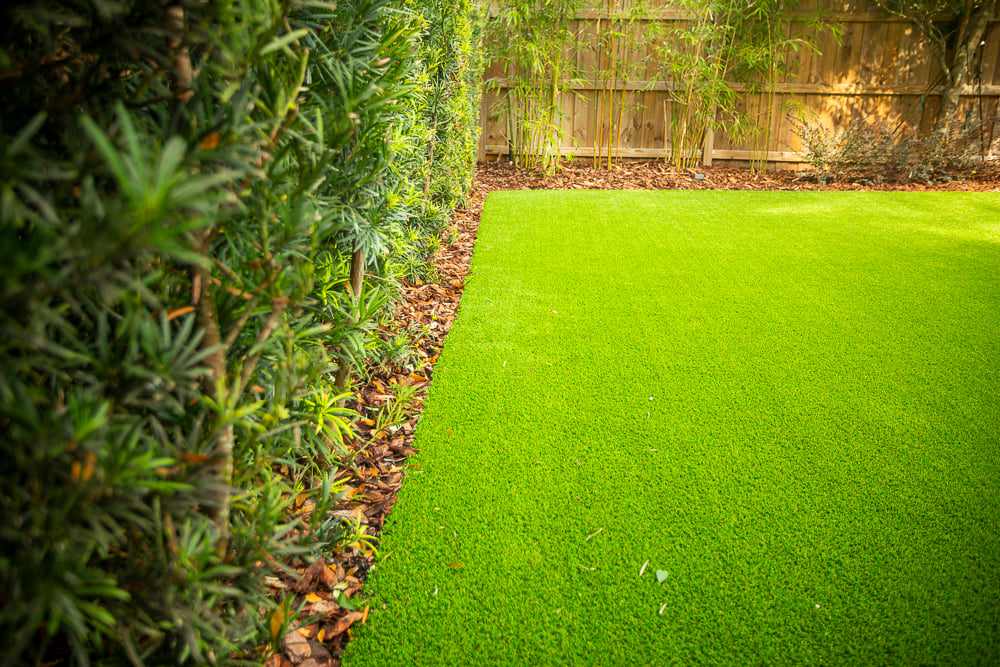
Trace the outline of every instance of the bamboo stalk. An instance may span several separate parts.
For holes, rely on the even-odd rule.
[[[675,152],[675,166],[680,169],[688,168],[694,163],[696,152],[696,147],[700,145],[700,139],[703,133],[703,129],[697,121],[696,110],[698,102],[695,98],[697,83],[694,79],[695,74],[688,74],[685,78],[685,98],[683,104],[683,115],[680,119],[678,131],[680,140],[678,148]],[[703,47],[703,43],[699,41],[694,48],[693,54],[694,59],[700,61]],[[699,28],[705,25],[707,13],[702,13],[695,18],[695,25]]]
[[[611,169],[611,160],[612,162],[611,147],[612,143],[611,136],[613,125],[614,97],[614,89],[617,85],[617,59],[615,51],[615,23],[614,0],[609,0],[609,19],[611,30],[610,50],[611,66],[610,70],[611,74],[612,85],[609,97],[608,120],[608,140],[607,163],[607,169]]]
[[[595,131],[594,144],[595,148],[600,146],[602,135],[600,121],[601,123],[600,108],[601,97],[596,92],[596,83],[599,75],[603,86],[603,70],[601,64],[603,55],[603,51],[601,41],[601,24],[602,18],[598,16],[596,29],[595,50],[595,69],[594,78],[595,84],[594,107],[594,133]],[[600,163],[599,149],[594,151],[593,162],[593,166],[596,170]]]
[[[626,86],[622,85],[619,100],[617,115],[617,119],[615,126],[614,152],[616,165],[620,163],[620,152],[621,130],[625,100],[625,92]],[[626,58],[630,55],[628,51],[628,27],[625,27],[628,19],[622,18],[619,25],[622,26],[622,39],[618,48],[624,52],[618,61],[624,63]],[[626,64],[622,73],[623,85],[628,79],[628,68]],[[624,0],[622,0],[622,9],[624,12]],[[609,144],[609,153],[612,147]]]
[[[556,105],[558,101],[558,83],[560,75],[560,70],[557,64],[553,68],[552,83],[552,95],[550,109],[549,124],[550,128],[554,128]],[[547,174],[552,164],[557,163],[558,149],[556,138],[550,135],[545,148],[545,162],[544,167]],[[553,147],[556,151],[553,157]]]
[[[507,137],[509,153],[509,160],[515,161],[515,149],[516,151],[515,140],[516,124],[513,117],[514,113],[514,107],[512,99],[512,91],[508,89],[505,103],[507,120]]]
[[[618,108],[618,117],[616,129],[615,150],[615,157],[616,163],[620,165],[621,161],[620,155],[621,149],[621,141],[623,114],[625,106],[625,86],[622,86]]]
[[[665,136],[665,141],[669,129],[670,145],[669,153],[665,145],[664,150],[664,160],[668,161],[674,149],[674,141],[673,130],[668,113],[668,109],[669,99],[664,99],[663,104],[663,112]]]

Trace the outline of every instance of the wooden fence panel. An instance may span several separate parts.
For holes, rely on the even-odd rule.
[[[838,22],[842,30],[839,43],[830,31],[820,31],[799,20],[786,26],[788,36],[813,40],[820,53],[806,47],[786,54],[787,76],[780,77],[769,105],[767,94],[743,92],[740,108],[766,119],[771,108],[766,157],[771,163],[795,166],[803,162],[801,143],[786,115],[804,113],[828,129],[843,129],[854,118],[880,119],[905,131],[930,132],[940,104],[941,69],[912,23],[883,13],[866,0],[811,0],[802,7],[824,9],[826,20]],[[648,50],[633,55],[649,61],[644,71],[635,72],[630,80],[614,85],[615,108],[623,98],[626,108],[622,111],[619,137],[617,117],[609,125],[606,100],[609,91],[602,92],[596,72],[603,64],[596,48],[598,30],[607,31],[609,18],[607,10],[583,10],[568,24],[577,36],[573,56],[579,75],[559,97],[563,138],[560,153],[587,159],[612,134],[623,158],[664,158],[669,152],[668,111],[672,102],[667,84],[656,80],[657,66]],[[991,23],[963,90],[962,109],[976,119],[990,121],[985,129],[992,153],[1000,149],[1000,63],[1000,21]],[[497,104],[507,92],[502,88],[485,92],[481,113],[480,159],[497,159],[508,154],[507,130]],[[719,130],[710,139],[706,159],[743,161],[764,156],[764,150],[755,151],[752,141],[736,139]],[[639,29],[648,30],[655,21],[675,25],[687,16],[665,1],[653,7]],[[487,78],[502,79],[502,67],[495,62],[487,69]]]

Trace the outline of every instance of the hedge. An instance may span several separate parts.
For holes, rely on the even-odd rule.
[[[337,382],[366,361],[375,325],[405,271],[422,270],[449,211],[461,203],[472,175],[479,91],[481,17],[470,2],[356,0],[334,3],[281,0],[152,0],[136,2],[52,0],[8,3],[0,12],[0,263],[0,420],[4,458],[0,491],[0,663],[7,665],[69,661],[80,664],[258,663],[280,632],[262,576],[283,563],[316,557],[343,539],[343,526],[323,512],[339,498],[335,461],[353,420]],[[348,289],[352,259],[372,277],[359,289]],[[304,493],[316,508],[307,520],[290,511]]]

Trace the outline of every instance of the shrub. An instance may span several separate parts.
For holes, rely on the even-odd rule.
[[[814,120],[788,116],[794,132],[801,138],[807,162],[818,170],[822,180],[833,178],[848,178],[879,182],[931,181],[969,173],[981,162],[982,141],[981,124],[969,122],[949,132],[939,132],[926,135],[898,136],[898,128],[891,127],[885,120],[856,118],[841,132],[829,132]]]

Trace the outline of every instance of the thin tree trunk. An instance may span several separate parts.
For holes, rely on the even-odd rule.
[[[215,308],[214,292],[210,269],[204,266],[195,266],[192,270],[192,300],[195,306],[198,325],[204,332],[200,347],[207,352],[205,363],[209,371],[203,381],[204,392],[218,405],[223,406],[228,403],[226,349],[222,341],[218,318]],[[228,545],[228,532],[230,512],[230,493],[233,471],[234,432],[232,423],[228,423],[217,433],[215,450],[211,454],[211,463],[215,466],[218,488],[213,516],[220,540],[219,551],[224,553]],[[207,258],[209,249],[208,232],[200,232],[199,252]]]
[[[436,107],[432,123],[432,133],[428,153],[428,157],[423,187],[424,203],[423,205],[426,212],[426,208],[430,190],[431,179],[434,162],[434,158],[435,148],[437,141],[438,111]],[[352,276],[353,274],[353,262],[352,264]]]
[[[935,134],[946,135],[958,124],[958,111],[961,94],[972,57],[982,41],[989,21],[995,17],[997,12],[997,4],[994,0],[976,9],[969,8],[969,12],[963,18],[954,46],[954,55],[946,73],[944,90],[942,92],[941,104],[935,126]]]
[[[352,256],[352,258],[348,288],[352,303],[351,319],[357,324],[360,316],[360,300],[363,283],[365,258],[362,249],[356,249]],[[338,392],[342,393],[346,390],[350,376],[350,365],[347,361],[342,359],[339,366],[335,382]]]
[[[193,81],[193,70],[189,52],[182,39],[185,29],[185,16],[183,7],[179,5],[167,7],[165,12],[164,23],[170,35],[168,43],[170,47],[174,52],[173,69],[172,75],[174,92],[178,101],[183,104],[187,103],[193,95],[192,85]]]
[[[203,381],[203,390],[217,405],[224,406],[228,401],[226,352],[227,346],[223,343],[217,314],[210,268],[200,265],[191,268],[192,297],[198,325],[204,331],[200,346],[207,352],[205,363],[209,371]],[[234,428],[232,423],[226,423],[217,434],[215,448],[209,461],[215,468],[218,487],[213,518],[219,539],[218,552],[223,557],[228,548],[231,491],[233,472]],[[187,104],[193,96],[193,71],[189,52],[183,41],[185,29],[185,14],[182,6],[177,5],[166,8],[164,22],[169,34],[169,44],[174,53],[172,77],[175,100],[182,105]],[[210,255],[210,231],[197,232],[198,252],[207,260]]]

